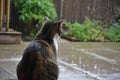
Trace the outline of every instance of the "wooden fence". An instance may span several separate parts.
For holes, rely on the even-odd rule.
[[[98,19],[103,21],[112,20],[111,18],[113,18],[114,14],[115,16],[114,9],[116,5],[120,5],[120,0],[54,0],[54,2],[58,15],[58,19],[64,19],[71,22],[77,21],[79,22],[83,22],[85,18],[85,16],[89,17],[91,19]]]

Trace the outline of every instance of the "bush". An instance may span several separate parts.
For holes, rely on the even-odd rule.
[[[32,21],[33,20],[37,20],[40,22],[38,23],[42,23],[44,20],[44,18],[45,16],[51,19],[53,19],[57,17],[57,15],[53,4],[53,0],[14,0],[14,4],[16,8],[17,9],[19,14],[20,14],[19,19],[26,23],[28,23]]]
[[[92,21],[86,17],[86,19],[83,24],[81,24],[77,22],[73,23],[65,22],[65,26],[69,29],[68,30],[65,34],[65,35],[72,36],[73,36],[83,41],[104,41],[104,38],[105,36],[102,28],[99,26],[101,22],[99,21],[94,21],[96,20]]]
[[[108,25],[108,27],[106,29],[106,39],[113,41],[120,41],[120,20],[119,22]]]

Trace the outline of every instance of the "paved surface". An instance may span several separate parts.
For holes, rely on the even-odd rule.
[[[94,79],[97,80],[120,80],[120,43],[114,42],[104,42],[106,43],[98,42],[75,42],[77,43],[71,42],[72,43],[68,42],[61,42],[60,47],[60,51],[61,53],[59,54],[59,58],[63,64],[64,64],[70,67],[75,70],[80,71],[78,72],[83,72],[85,75],[85,73],[93,78],[96,78]],[[90,80],[92,79],[90,77],[89,79],[86,80]],[[77,80],[81,80],[83,79],[79,79]],[[76,80],[78,79],[73,79]],[[91,80],[95,80],[93,79]]]
[[[114,43],[108,42],[104,43],[98,42],[88,42],[90,43],[84,42],[69,42],[62,40],[61,40],[59,44],[59,48],[58,61],[60,69],[60,73],[59,78],[58,80],[120,80],[120,43]],[[13,80],[17,79],[16,76],[16,67],[18,63],[21,58],[23,52],[25,48],[29,43],[25,42],[24,42],[19,45],[6,45],[0,44],[0,80]]]

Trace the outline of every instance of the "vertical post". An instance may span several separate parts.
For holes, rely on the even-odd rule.
[[[10,15],[10,0],[7,0],[7,4],[6,17],[6,21],[7,19],[6,24],[6,31],[8,31],[9,27]]]
[[[4,4],[4,0],[0,0],[0,32],[2,30],[3,22],[3,14],[4,12],[3,10],[4,6],[3,8]]]
[[[61,0],[60,9],[60,19],[64,18],[63,17],[63,8],[64,0]]]

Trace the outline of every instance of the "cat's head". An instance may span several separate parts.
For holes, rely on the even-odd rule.
[[[63,32],[62,27],[63,22],[61,21],[46,21],[43,25],[40,30],[37,34],[35,38],[35,40],[41,40],[41,39],[45,40],[49,42],[49,41],[53,41],[53,39],[56,34],[60,36],[61,36],[62,32]]]

